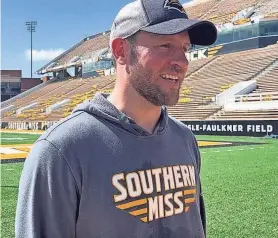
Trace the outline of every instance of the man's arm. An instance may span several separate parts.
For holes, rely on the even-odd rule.
[[[41,140],[36,143],[26,159],[20,180],[15,225],[15,238],[37,238],[41,237],[50,238],[60,238],[75,237],[75,226],[78,213],[78,189],[72,172],[67,162],[63,156],[53,144],[46,140]]]
[[[204,232],[206,236],[206,216],[205,207],[204,198],[202,193],[202,189],[201,182],[200,180],[200,199],[199,197],[200,205],[200,213],[202,221]],[[200,178],[201,162],[201,158],[199,149],[197,141],[194,135],[194,141],[196,148],[195,155],[197,159],[198,175]]]
[[[205,208],[204,197],[203,199],[201,184],[200,186],[200,212],[203,226],[205,237],[206,235],[206,215]]]

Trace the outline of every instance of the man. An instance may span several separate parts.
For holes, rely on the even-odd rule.
[[[127,5],[118,13],[111,30],[110,45],[116,65],[116,85],[111,95],[97,94],[90,102],[82,104],[68,117],[51,128],[38,139],[26,160],[20,182],[16,221],[16,237],[47,237],[51,238],[82,237],[95,237],[100,238],[117,237],[121,238],[140,237],[166,238],[173,237],[205,237],[205,214],[199,174],[200,170],[200,156],[196,141],[191,131],[180,122],[168,116],[166,106],[176,105],[179,97],[179,90],[189,65],[184,52],[191,44],[208,45],[216,41],[216,27],[208,21],[189,20],[184,10],[178,1],[170,0],[140,0]]]

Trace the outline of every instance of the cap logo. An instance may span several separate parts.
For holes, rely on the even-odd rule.
[[[164,8],[167,8],[168,10],[171,9],[177,10],[182,13],[183,13],[187,14],[186,13],[183,7],[178,0],[165,0]]]

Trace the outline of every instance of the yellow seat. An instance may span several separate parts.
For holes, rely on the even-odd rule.
[[[178,102],[181,103],[188,103],[192,101],[192,99],[190,98],[180,98]]]

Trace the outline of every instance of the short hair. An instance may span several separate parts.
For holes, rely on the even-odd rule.
[[[132,46],[133,48],[136,41],[136,38],[139,31],[134,34],[126,38],[125,39],[131,44],[131,48]],[[116,61],[114,56],[112,52],[112,49],[110,49],[112,56],[111,54],[112,62],[113,65],[116,69]]]

